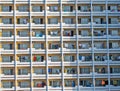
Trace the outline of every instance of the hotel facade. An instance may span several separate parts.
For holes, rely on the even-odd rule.
[[[120,91],[120,0],[0,0],[0,91]]]

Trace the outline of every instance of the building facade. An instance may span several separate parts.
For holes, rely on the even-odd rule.
[[[0,91],[120,91],[120,0],[0,0]]]

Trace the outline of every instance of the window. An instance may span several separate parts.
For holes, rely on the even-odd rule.
[[[2,23],[5,24],[12,24],[12,19],[10,18],[2,18]]]
[[[12,7],[10,6],[2,6],[2,11],[5,12],[10,12],[12,9]]]
[[[73,62],[74,60],[74,56],[71,56],[68,55],[64,56],[64,61],[69,62]]]
[[[81,24],[88,24],[88,18],[81,18]]]
[[[18,24],[27,24],[28,22],[26,18],[22,18],[18,19]]]
[[[74,49],[75,45],[74,47],[74,44],[70,43],[66,43],[64,44],[65,48],[70,49]]]
[[[101,11],[101,6],[93,6],[93,11],[95,11],[96,12]]]
[[[28,10],[28,6],[18,6],[19,13],[20,12],[27,12]]]
[[[52,74],[59,74],[60,73],[60,69],[58,68],[52,68]]]
[[[5,62],[11,62],[12,60],[12,56],[2,56],[2,61]]]
[[[89,34],[90,33],[86,30],[82,30],[81,33],[82,36],[88,36]]]
[[[42,6],[33,6],[32,9],[33,12],[41,12],[42,10]]]
[[[13,84],[13,82],[2,82],[3,88],[12,88]]]
[[[2,31],[2,37],[11,37],[12,33],[11,31]]]
[[[74,31],[70,30],[66,30],[63,32],[64,36],[73,36],[74,35]]]
[[[28,44],[18,44],[18,49],[27,49],[28,48]]]
[[[118,42],[114,42],[113,44],[112,42],[112,48],[119,48],[119,46]]]
[[[65,80],[65,86],[68,87],[75,87],[75,81],[69,80]]]
[[[57,36],[58,35],[58,31],[57,30],[55,31],[51,31],[50,34],[52,36]]]
[[[58,24],[58,19],[56,18],[50,18],[52,19],[48,19],[48,24]]]
[[[50,86],[55,87],[60,87],[61,81],[50,81]]]
[[[63,20],[65,24],[73,24],[73,19],[71,18],[64,18],[64,20]]]
[[[26,31],[18,31],[18,35],[21,37],[27,37],[28,36],[28,32]]]
[[[97,24],[101,24],[101,19],[99,18],[94,18],[94,22]]]
[[[20,82],[19,84],[21,88],[25,88],[29,87],[29,82],[25,81],[27,82],[23,81],[25,82]]]
[[[89,74],[90,72],[90,68],[80,68],[80,73],[83,74]]]
[[[12,44],[2,44],[2,48],[6,49],[7,50],[13,49],[12,48]]]
[[[20,62],[30,62],[29,57],[30,56],[20,56],[19,59]]]
[[[13,75],[13,70],[11,69],[4,69],[3,71],[4,75]]]
[[[88,6],[81,6],[81,11],[83,12],[87,12],[88,10]]]
[[[28,70],[26,69],[19,69],[19,75],[28,75]]]
[[[35,49],[43,49],[44,47],[45,46],[41,43],[35,43],[34,46]]]
[[[56,62],[60,60],[59,56],[52,56],[51,59],[52,62]]]
[[[49,10],[53,12],[56,11],[58,11],[58,6],[49,6]]]
[[[88,80],[82,80],[81,82],[80,80],[80,85],[84,86],[85,87],[91,87],[92,86],[92,82]]]
[[[57,44],[51,44],[51,49],[58,49],[59,47],[59,45]]]
[[[45,72],[45,70],[41,68],[35,68],[34,71],[35,74],[44,74]]]
[[[118,19],[116,18],[111,18],[111,24],[118,24]]]
[[[72,12],[73,10],[73,6],[63,6],[63,11],[66,12]]]
[[[83,44],[79,44],[79,48],[82,49],[88,49],[90,47],[89,43],[81,43]]]
[[[112,68],[112,73],[120,73],[120,68]]]
[[[111,13],[112,12],[118,11],[117,10],[117,6],[110,6]]]
[[[41,18],[34,18],[33,21],[35,24],[43,24],[43,19]]]
[[[118,30],[112,30],[111,33],[112,36],[117,36],[118,34]]]
[[[103,47],[104,44],[100,42],[96,42],[98,43],[95,43],[95,47],[98,49],[104,48]]]

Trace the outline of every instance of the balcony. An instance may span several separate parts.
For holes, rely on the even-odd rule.
[[[74,80],[65,79],[65,90],[70,90],[71,89],[75,91],[77,90],[77,83],[76,82],[78,81]]]
[[[81,78],[80,82],[80,86],[79,84],[80,88],[84,89],[85,88],[87,90],[86,88],[91,89],[92,86],[93,88],[93,84],[92,79],[84,79],[82,80]],[[90,89],[90,91],[91,91],[91,90]]]
[[[101,38],[99,39],[103,38],[106,38],[107,36],[105,31],[100,30],[96,30],[92,33],[94,33],[94,38],[98,38],[96,39]]]
[[[107,42],[97,42],[97,40],[94,44],[94,50],[96,51],[100,50],[99,51],[103,52],[104,50],[104,52],[107,50],[106,46],[107,48],[106,43]]]
[[[119,39],[120,37],[119,30],[110,30],[109,33],[109,35],[108,35],[110,39]]]
[[[48,51],[52,53],[52,52],[57,53],[58,52],[59,53],[61,49],[60,44],[56,42],[57,43],[49,43],[49,47]]]
[[[67,67],[65,67],[64,72],[64,76],[67,77],[76,77],[77,75],[77,68]]]
[[[88,62],[92,62],[92,55],[85,55],[87,56],[83,55],[79,55],[79,60],[82,64],[84,61],[84,63]]]
[[[61,74],[61,68],[59,67],[52,68],[54,67],[48,69],[49,76],[56,76],[56,74],[60,76]]]
[[[60,6],[54,6],[52,5],[47,7],[48,11],[47,10],[48,16],[60,16],[59,7]]]
[[[76,48],[75,43],[70,43],[66,42],[68,43],[64,43],[64,49],[63,47],[64,52],[76,52]]]
[[[74,30],[64,30],[63,33],[63,37],[64,41],[67,40],[65,41],[72,40],[76,40],[76,35]]]
[[[61,89],[62,88],[61,83],[63,83],[59,80],[50,80],[49,83],[50,84],[49,87],[51,89]]]
[[[13,41],[14,40],[14,36],[12,35],[9,37],[2,37],[4,36],[0,37],[1,42],[2,41]]]
[[[80,42],[79,45],[79,51],[82,51],[87,52],[91,51],[91,43],[90,42],[86,42],[84,43]]]
[[[119,54],[111,54],[110,53],[109,58],[111,62],[111,63],[115,63],[120,61],[120,57]]]
[[[109,45],[109,50],[112,51],[114,50],[119,51],[120,49],[120,45],[118,41],[114,41],[116,42],[110,42]]]
[[[90,30],[79,30],[79,35],[77,36],[81,39],[82,38],[83,39],[87,39],[88,41],[91,37],[91,35]]]
[[[35,88],[40,88],[45,89],[46,87],[46,82],[42,81],[34,81],[34,88],[37,89]]]

